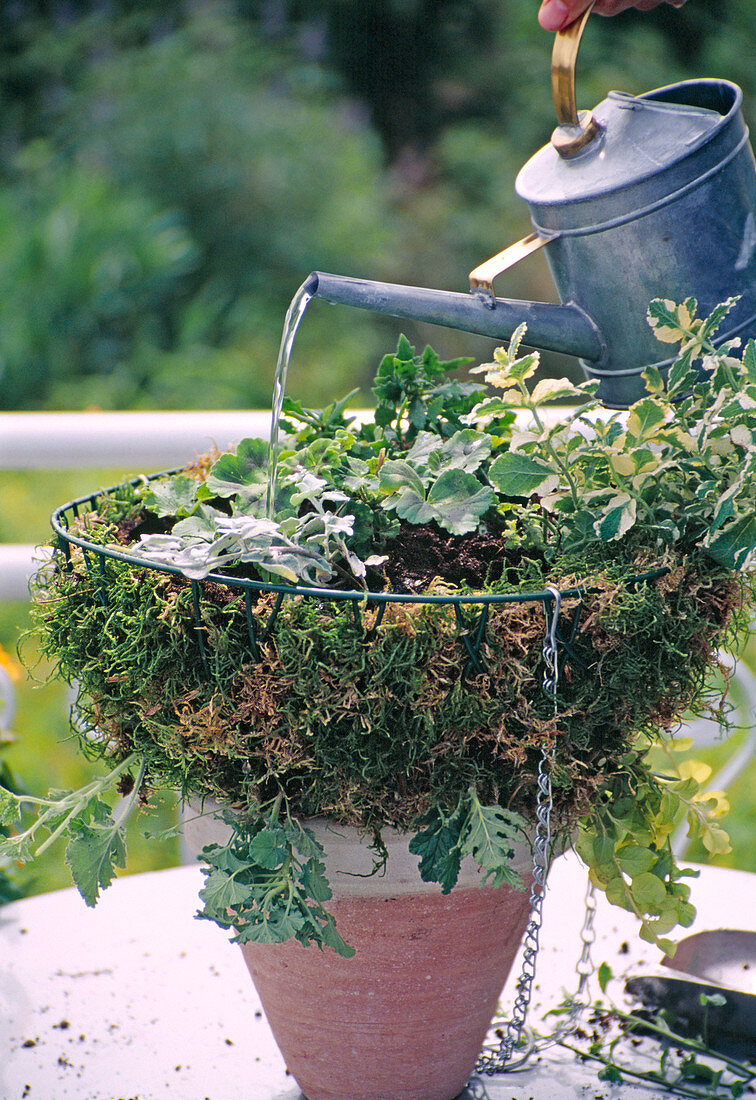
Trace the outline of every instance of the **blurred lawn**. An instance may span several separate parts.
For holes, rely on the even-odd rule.
[[[45,543],[52,534],[49,520],[53,510],[68,501],[100,488],[115,485],[141,471],[110,468],[106,469],[14,471],[1,471],[0,478],[2,489],[2,508],[0,512],[0,543]],[[146,475],[154,471],[145,470]]]
[[[11,657],[15,657],[17,641],[21,638],[21,652],[30,672],[23,674],[16,684],[17,707],[12,730],[15,738],[3,755],[20,788],[34,795],[44,796],[50,788],[76,789],[104,772],[102,766],[88,763],[78,752],[76,738],[67,725],[72,692],[61,682],[44,683],[50,669],[46,661],[41,660],[37,646],[32,639],[22,637],[29,628],[29,605],[25,603],[1,603],[0,608],[0,643]],[[144,834],[160,832],[176,822],[176,801],[171,793],[160,797],[149,810],[133,815],[127,832],[128,872],[150,871],[176,865],[179,861],[179,843],[177,839],[159,841],[150,839]],[[39,893],[71,886],[71,878],[64,860],[64,843],[57,843],[38,860],[20,870],[18,877],[25,893]]]
[[[80,786],[102,770],[81,758],[67,721],[71,695],[65,684],[45,682],[51,669],[40,659],[34,640],[22,637],[29,626],[27,603],[0,603],[0,645],[14,658],[19,640],[24,663],[31,672],[23,674],[16,686],[18,707],[13,724],[16,740],[3,754],[18,782],[32,794],[44,795],[50,787]],[[97,488],[118,483],[127,473],[119,470],[13,472],[3,474],[3,512],[0,518],[0,541],[13,542],[47,541],[50,511],[67,500]],[[732,806],[726,823],[733,845],[729,854],[708,859],[713,864],[756,872],[756,846],[752,843],[756,814],[756,758],[727,792]],[[147,839],[144,834],[158,832],[175,822],[176,808],[173,796],[164,797],[154,812],[137,814],[130,826],[128,840],[128,872],[148,871],[178,864],[180,856],[178,840],[160,841]],[[61,845],[56,845],[31,869],[23,872],[23,886],[32,894],[71,885]],[[756,700],[749,700],[746,709],[751,718],[751,728],[736,730],[727,741],[692,754],[712,766],[714,774],[747,738],[755,736],[753,722]],[[744,658],[751,669],[756,671],[756,641],[752,636]],[[689,857],[698,861],[706,859],[705,851],[696,847],[688,852]]]
[[[34,795],[44,796],[51,787],[77,788],[103,772],[102,766],[91,764],[82,757],[68,723],[71,691],[63,682],[46,682],[51,670],[32,639],[24,637],[30,626],[28,602],[0,603],[0,644],[9,656],[18,662],[18,646],[26,669],[20,668],[21,677],[16,684],[17,709],[13,723],[14,742],[2,753],[19,786]],[[4,471],[1,476],[3,506],[0,515],[0,542],[37,543],[47,542],[50,533],[49,516],[53,508],[91,490],[115,484],[134,471],[111,469],[67,471]],[[127,834],[127,873],[151,871],[179,864],[179,839],[156,841],[143,835],[158,832],[176,823],[176,799],[170,794],[162,796],[153,809],[133,815]],[[56,844],[39,860],[18,871],[24,892],[39,893],[71,886],[71,878],[64,860],[64,843]]]

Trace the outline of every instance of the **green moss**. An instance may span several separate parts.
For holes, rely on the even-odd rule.
[[[555,582],[565,589],[584,583],[583,597],[565,598],[560,619],[561,665],[557,716],[543,688],[544,611],[540,600],[491,606],[480,654],[483,672],[470,669],[454,608],[449,604],[391,604],[379,623],[373,606],[356,616],[351,602],[287,596],[269,638],[255,650],[250,641],[243,594],[213,582],[198,582],[199,628],[191,582],[103,557],[101,566],[77,556],[69,569],[52,570],[38,596],[36,615],[44,651],[58,663],[63,676],[79,684],[78,715],[85,728],[100,731],[80,738],[87,755],[121,759],[135,749],[147,762],[149,783],[251,806],[284,792],[292,811],[308,815],[325,813],[345,823],[412,825],[433,805],[452,807],[472,785],[485,801],[532,813],[537,763],[544,743],[555,744],[554,788],[560,821],[571,821],[586,807],[640,732],[664,731],[700,697],[713,654],[735,622],[742,600],[741,582],[706,556],[665,559],[667,573],[650,581],[632,581],[649,563],[627,551],[623,562],[616,552],[602,564],[570,562],[569,573],[537,577],[529,566],[528,589]],[[253,601],[253,625],[259,634],[274,611],[272,595]],[[464,612],[473,634],[480,606]]]

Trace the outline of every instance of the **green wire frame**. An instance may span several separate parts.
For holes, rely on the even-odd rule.
[[[366,642],[374,639],[389,604],[453,605],[459,640],[467,659],[462,678],[485,671],[481,650],[485,640],[490,605],[537,602],[543,605],[546,627],[550,629],[552,606],[555,602],[555,589],[523,593],[415,594],[346,590],[268,582],[211,572],[203,579],[225,587],[241,589],[243,593],[251,656],[256,663],[260,658],[260,647],[272,634],[285,599],[298,596],[323,601],[350,602],[356,625],[363,625],[363,610],[373,604],[378,608],[372,627],[365,630]],[[177,567],[153,562],[114,548],[97,545],[71,533],[69,529],[72,520],[97,509],[98,501],[114,492],[118,485],[74,499],[54,511],[50,522],[67,565],[71,562],[71,546],[81,549],[88,571],[95,581],[99,601],[107,607],[107,584],[105,574],[105,558],[187,579]],[[572,646],[577,635],[583,599],[588,590],[582,585],[559,590],[560,599],[574,598],[578,600],[570,621],[562,633],[557,628],[556,639],[565,653],[575,659]],[[211,674],[205,643],[201,611],[201,581],[190,579],[195,627],[201,661],[209,679]],[[252,606],[253,595],[276,594],[275,603],[261,628],[256,624]],[[661,567],[628,579],[632,583],[654,579],[666,573],[668,569]],[[151,475],[147,480],[151,481],[179,471],[171,470]],[[128,483],[134,486],[145,483],[143,477],[136,477]],[[464,614],[468,608],[479,608],[476,614]]]

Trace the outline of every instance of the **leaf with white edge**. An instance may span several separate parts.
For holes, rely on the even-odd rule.
[[[609,453],[608,458],[609,465],[614,472],[622,477],[628,477],[633,476],[636,472],[636,463],[633,455],[625,453]]]
[[[756,382],[756,343],[753,339],[749,339],[747,343],[744,351],[742,360],[743,366],[747,379],[752,382]]]
[[[664,424],[666,418],[665,411],[653,397],[642,399],[631,406],[627,422],[627,434],[638,443],[646,441],[653,436],[657,428]]]
[[[668,396],[670,400],[678,400],[688,395],[695,385],[701,381],[701,375],[699,371],[691,367],[690,356],[684,355],[674,362],[669,370],[668,379]]]
[[[527,331],[527,326],[524,321],[517,326],[512,335],[507,349],[497,348],[494,354],[496,359],[500,355],[505,362],[514,362],[518,354],[521,342]]]
[[[526,397],[516,389],[509,389],[500,396],[488,398],[474,406],[471,412],[463,418],[465,423],[485,425],[491,421],[511,414],[513,409],[523,408],[526,404]]]
[[[737,498],[741,490],[740,479],[738,479],[729,489],[718,498],[715,505],[709,526],[709,536],[717,530],[736,515]]]
[[[753,446],[755,441],[754,436],[754,432],[744,424],[739,424],[732,428],[729,433],[730,438],[733,444],[740,447],[749,448]]]
[[[593,524],[593,528],[597,536],[605,542],[618,540],[635,524],[637,515],[637,505],[635,499],[623,492],[614,497],[603,509],[599,517]]]
[[[540,359],[538,352],[534,352],[524,358],[498,367],[494,364],[490,364],[485,376],[486,382],[490,385],[506,392],[505,396],[513,406],[517,404],[525,404],[527,400],[526,396],[516,389],[518,382],[523,382],[536,373]]]
[[[551,401],[584,398],[583,391],[570,382],[569,378],[550,378],[539,380],[532,392],[531,398],[534,404],[543,404]]]
[[[515,330],[511,338],[508,348],[501,347],[494,349],[494,363],[482,365],[477,371],[485,370],[485,376],[488,383],[497,387],[505,389],[523,382],[534,374],[540,362],[540,355],[538,351],[534,351],[518,359],[520,344],[528,327],[522,322]]]
[[[111,822],[83,825],[70,829],[71,836],[66,851],[66,860],[69,865],[75,885],[88,906],[94,907],[99,896],[100,889],[109,886],[116,874],[116,868],[125,868],[126,854],[124,835],[120,828]]]
[[[756,548],[756,511],[733,520],[714,532],[709,531],[704,539],[703,545],[713,559],[730,569],[740,570],[746,567],[753,555]]]
[[[666,299],[655,299],[650,303],[647,315],[648,322],[658,340],[665,343],[679,343],[687,337],[696,312],[697,304],[695,299],[687,298],[684,303],[677,305],[674,301]]]
[[[641,375],[647,390],[651,393],[658,396],[662,396],[665,388],[664,379],[659,369],[653,365],[644,370]]]
[[[701,327],[700,335],[702,339],[709,339],[717,330],[727,314],[737,303],[737,297],[730,297],[715,307],[704,321]]]
[[[495,459],[489,471],[489,479],[500,494],[511,497],[527,497],[537,494],[541,496],[554,492],[560,485],[560,475],[541,459],[518,452],[506,452]]]

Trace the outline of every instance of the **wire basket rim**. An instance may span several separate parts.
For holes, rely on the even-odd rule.
[[[578,585],[563,589],[554,585],[545,590],[531,592],[491,593],[484,592],[435,594],[427,593],[376,592],[365,589],[344,590],[325,587],[260,581],[256,579],[211,572],[201,578],[187,577],[178,567],[156,562],[114,548],[93,543],[70,532],[65,513],[72,509],[74,518],[78,518],[80,505],[88,505],[94,510],[98,499],[107,496],[125,484],[133,486],[182,472],[184,466],[155,473],[147,476],[139,475],[110,487],[87,493],[64,504],[54,510],[50,518],[52,528],[61,544],[60,549],[68,556],[67,547],[73,545],[100,558],[106,558],[145,569],[182,577],[193,584],[209,582],[256,592],[373,604],[390,603],[437,605],[473,604],[482,605],[554,601],[557,592],[561,599],[580,598],[586,595],[590,585]],[[627,583],[635,583],[659,578],[669,572],[668,567],[660,567],[627,577]]]

